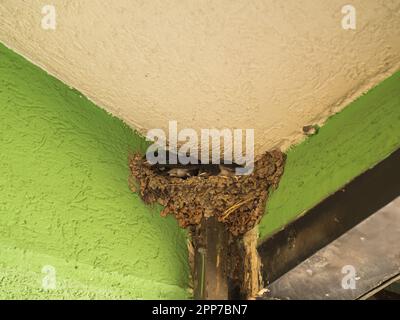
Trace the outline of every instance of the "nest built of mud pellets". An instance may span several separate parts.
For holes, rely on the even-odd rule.
[[[143,156],[136,154],[130,160],[130,168],[134,180],[131,184],[133,189],[138,192],[145,203],[158,203],[164,206],[161,215],[173,214],[182,228],[198,225],[203,218],[215,216],[219,222],[222,222],[231,233],[236,236],[244,233],[253,228],[259,221],[264,211],[269,189],[277,186],[283,171],[286,156],[281,152],[276,150],[263,154],[254,164],[254,171],[249,175],[228,175],[222,170],[210,170],[211,174],[200,174],[187,177],[180,177],[166,174],[158,169],[159,167],[150,165]],[[179,164],[172,169],[179,170]],[[186,168],[182,164],[181,169]]]

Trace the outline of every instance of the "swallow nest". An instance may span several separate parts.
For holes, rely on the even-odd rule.
[[[146,204],[158,203],[165,207],[161,213],[162,217],[172,213],[183,228],[199,225],[203,217],[216,216],[219,221],[225,224],[228,230],[235,236],[240,235],[250,230],[258,223],[264,212],[269,190],[276,188],[284,170],[285,156],[282,152],[275,150],[264,154],[259,159],[255,161],[253,173],[249,175],[238,176],[234,175],[206,175],[202,174],[186,177],[181,177],[166,174],[157,170],[152,166],[139,154],[134,155],[130,160],[131,179],[130,184],[132,191],[139,193]],[[184,164],[180,168],[185,169]]]

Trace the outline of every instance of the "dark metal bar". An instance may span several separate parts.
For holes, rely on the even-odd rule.
[[[228,299],[228,281],[227,266],[229,259],[227,255],[228,251],[229,238],[229,234],[225,226],[217,221],[213,216],[207,219],[203,218],[202,222],[197,228],[193,237],[193,241],[195,253],[194,260],[195,267],[194,274],[194,295],[196,299],[201,299],[224,300]]]

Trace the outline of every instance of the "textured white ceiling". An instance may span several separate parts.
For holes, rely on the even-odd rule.
[[[250,1],[246,0],[192,1],[170,0],[135,1],[129,0],[105,1],[100,0],[80,1],[54,0],[57,16],[57,30],[42,30],[41,25],[43,1],[0,0],[0,40],[65,82],[81,91],[99,105],[144,132],[151,128],[166,128],[169,120],[177,120],[179,128],[255,128],[256,152],[277,147],[284,149],[302,139],[302,126],[322,122],[331,114],[338,111],[356,97],[400,68],[400,0],[355,0],[350,3],[356,8],[357,20],[356,30],[343,30],[341,25],[343,1],[335,0],[307,1],[288,1],[276,0]]]

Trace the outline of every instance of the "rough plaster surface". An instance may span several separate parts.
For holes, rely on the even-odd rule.
[[[278,146],[284,149],[302,139],[301,126],[323,122],[330,115],[340,110],[352,100],[397,70],[400,64],[400,0],[355,0],[350,3],[357,9],[357,30],[345,30],[341,29],[341,7],[347,3],[340,0],[270,1],[176,1],[133,1],[129,0],[107,1],[98,0],[80,1],[52,0],[57,10],[57,29],[53,31],[41,29],[41,7],[48,2],[37,0],[1,0],[0,5],[0,40],[24,55],[68,84],[80,90],[98,104],[142,131],[151,128],[166,128],[169,120],[177,120],[180,127],[205,128],[255,128],[256,152]]]
[[[128,185],[128,153],[145,150],[145,145],[141,138],[119,120],[92,104],[78,92],[69,88],[0,44],[0,266],[0,299],[19,298],[62,298],[66,299],[87,298],[185,298],[189,296],[187,289],[189,273],[186,234],[172,217],[160,218],[159,208],[145,206],[138,196],[130,191]],[[42,268],[48,264],[56,269],[57,290],[44,291],[41,286],[43,277]]]
[[[400,147],[400,71],[396,73],[350,104],[344,110],[328,119],[325,125],[319,129],[318,133],[308,138],[304,142],[289,150],[283,175],[278,188],[270,197],[267,203],[266,213],[259,224],[261,238],[268,236],[277,231],[331,194],[341,188],[355,177],[372,167]]]

